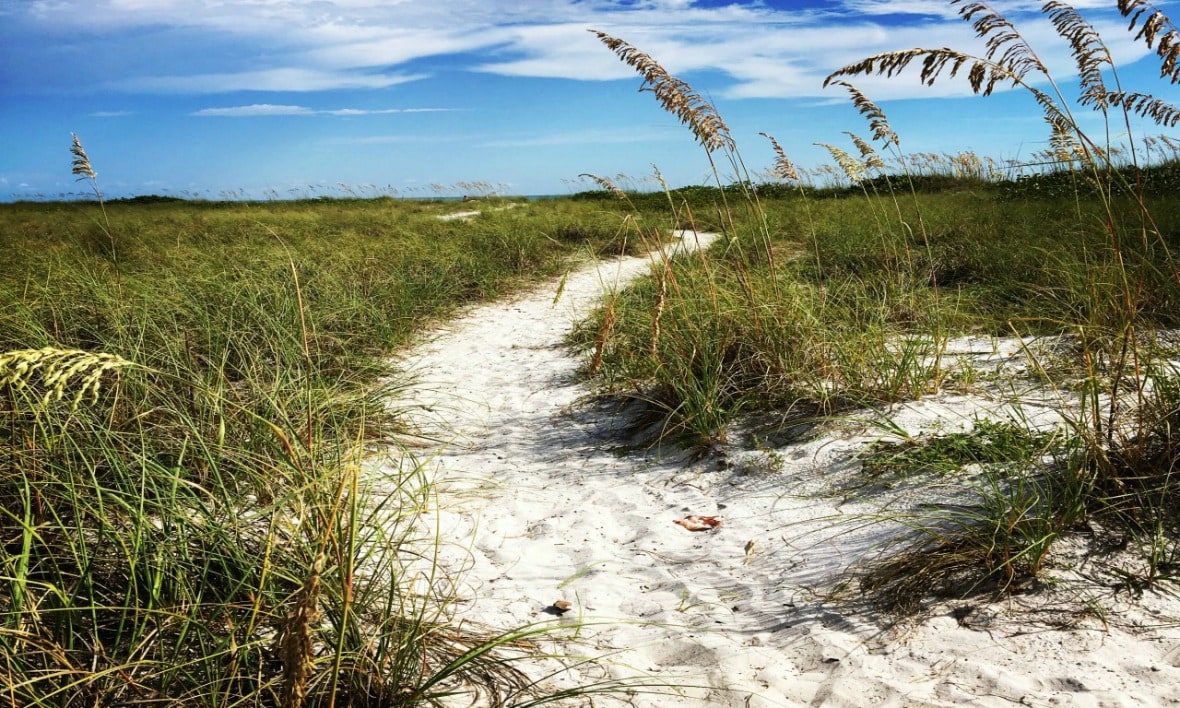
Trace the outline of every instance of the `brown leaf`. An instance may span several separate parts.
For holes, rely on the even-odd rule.
[[[716,516],[701,516],[689,515],[683,519],[674,521],[674,523],[681,526],[687,530],[697,532],[710,530],[718,527],[721,523],[721,518]]]

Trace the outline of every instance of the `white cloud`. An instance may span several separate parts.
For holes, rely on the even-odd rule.
[[[337,89],[382,89],[428,77],[406,66],[428,57],[454,56],[456,68],[509,76],[597,80],[620,79],[635,75],[585,30],[594,26],[632,43],[680,76],[699,71],[718,72],[726,78],[711,89],[727,98],[827,96],[821,85],[827,73],[870,54],[918,46],[979,48],[971,28],[945,0],[835,0],[820,9],[782,9],[763,2],[737,2],[713,8],[693,0],[248,0],[33,0],[26,5],[28,16],[59,28],[76,27],[92,31],[166,27],[196,37],[209,37],[238,51],[210,56],[208,61],[233,61],[232,65],[125,78],[114,87],[130,91],[207,94],[249,90],[303,92]],[[1041,4],[1017,0],[993,0],[992,7],[1010,16],[1061,78],[1074,73],[1068,51],[1038,10]],[[1144,56],[1148,49],[1133,41],[1121,19],[1114,20],[1110,0],[1074,0],[1073,5],[1092,14],[1119,59],[1128,63]],[[933,87],[922,87],[908,77],[892,81],[862,80],[881,90],[878,98],[963,95],[963,81],[941,81]]]
[[[482,50],[508,40],[510,35],[497,28],[491,27],[475,31],[460,29],[407,28],[399,27],[379,29],[335,24],[313,28],[307,33],[309,42],[313,41],[318,45],[304,52],[303,58],[318,65],[340,68],[364,68],[378,66],[394,66],[425,57]]]
[[[358,109],[348,108],[319,110],[297,105],[252,104],[243,106],[206,108],[195,111],[190,115],[205,117],[259,117],[327,115],[348,117],[353,116],[380,115],[406,113],[449,112],[455,109],[437,108],[390,109]]]
[[[857,14],[868,15],[893,15],[908,14],[947,18],[952,18],[956,16],[955,10],[946,0],[845,0],[844,4],[847,9]]]
[[[610,131],[590,130],[580,132],[551,134],[514,139],[510,138],[495,140],[483,143],[483,147],[504,148],[548,147],[567,145],[649,143],[659,141],[671,141],[684,140],[680,131],[659,133],[651,132],[641,133],[633,131]]]
[[[303,106],[264,104],[253,104],[245,106],[214,108],[207,108],[196,111],[191,115],[197,116],[240,117],[279,116],[314,115],[315,111]]]
[[[380,74],[366,74],[358,72],[333,71],[293,68],[274,69],[233,73],[218,73],[191,75],[147,76],[115,82],[117,88],[130,91],[197,94],[220,93],[239,91],[269,91],[304,92],[351,88],[379,89],[423,79],[426,75]]]
[[[100,118],[106,118],[125,117],[135,114],[131,111],[96,111],[89,114],[91,117]]]
[[[945,0],[844,0],[842,4],[850,11],[861,14],[878,15],[922,15],[934,17],[951,18],[958,18],[958,8]],[[1041,4],[1024,0],[992,0],[988,4],[994,11],[1011,19],[1023,14],[1039,14]],[[1114,3],[1109,0],[1072,0],[1069,4],[1078,10],[1095,9],[1109,9]]]

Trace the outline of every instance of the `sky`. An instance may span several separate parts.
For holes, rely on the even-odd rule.
[[[515,195],[564,194],[594,188],[582,174],[605,176],[626,188],[655,188],[657,172],[671,186],[711,183],[708,157],[674,116],[665,113],[636,74],[586,30],[593,29],[621,38],[647,53],[713,103],[730,128],[743,162],[757,177],[775,156],[761,132],[774,135],[795,164],[808,169],[826,162],[824,143],[855,151],[845,130],[867,138],[872,133],[840,87],[822,87],[828,74],[874,53],[921,46],[982,52],[970,26],[944,0],[761,0],[0,0],[0,200],[69,198],[93,192],[70,173],[71,133],[79,135],[107,197],[155,194],[207,198],[280,198],[343,194],[433,196],[497,192]],[[912,70],[892,79],[859,76],[851,80],[886,112],[906,154],[973,152],[1003,161],[1026,162],[1047,147],[1048,129],[1027,91],[1001,89],[988,98],[974,97],[962,77],[923,87]],[[1073,4],[1106,39],[1125,87],[1171,100],[1180,90],[1158,79],[1159,61],[1113,10],[1114,0],[1080,0]],[[1066,47],[1039,11],[1040,2],[997,0],[990,5],[1015,23],[1067,96],[1077,95],[1076,70]],[[1102,116],[1085,111],[1080,125],[1102,135]],[[1173,134],[1157,126],[1135,124],[1133,135]],[[1125,126],[1114,124],[1113,139],[1126,139]],[[1167,13],[1176,2],[1156,2]]]

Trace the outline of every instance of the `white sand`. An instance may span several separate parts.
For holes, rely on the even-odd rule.
[[[558,300],[556,282],[515,300],[475,308],[403,358],[419,381],[412,400],[431,409],[416,416],[422,431],[448,441],[427,464],[438,471],[440,513],[435,519],[447,544],[440,558],[453,571],[462,571],[463,618],[505,629],[553,618],[541,611],[560,598],[575,608],[557,623],[591,622],[559,651],[609,657],[609,667],[579,666],[553,681],[557,685],[644,674],[684,687],[678,695],[597,696],[592,705],[849,706],[1144,706],[1180,704],[1180,604],[1174,596],[1147,593],[1139,602],[1115,592],[1098,566],[1060,554],[1059,589],[993,603],[972,599],[933,607],[927,619],[892,626],[871,612],[824,598],[847,567],[882,542],[891,529],[856,522],[891,498],[881,494],[847,500],[820,494],[848,481],[859,465],[850,455],[886,433],[866,414],[829,427],[816,440],[731,452],[727,464],[691,460],[682,453],[624,449],[611,429],[621,418],[584,404],[588,390],[575,379],[579,362],[560,345],[572,322],[595,305],[604,291],[648,270],[649,259],[628,258],[571,273]],[[962,428],[978,410],[1003,414],[999,401],[944,393],[890,411],[890,419],[912,434],[936,425]],[[982,369],[1020,357],[1012,343],[964,342],[961,349]],[[672,523],[689,514],[720,516],[723,524],[714,531],[692,533]],[[1105,619],[1078,611],[1080,597],[1089,597],[1106,611]],[[960,622],[951,611],[968,606],[974,609]],[[1033,418],[1048,414],[1031,404],[1024,411]],[[1066,561],[1085,572],[1069,572]]]

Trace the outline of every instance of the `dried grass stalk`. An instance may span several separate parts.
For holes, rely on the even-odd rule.
[[[658,286],[657,299],[653,309],[652,328],[649,350],[652,359],[658,362],[660,361],[659,350],[659,342],[661,335],[662,318],[667,304],[668,286],[668,280],[671,276],[671,263],[670,259],[664,259],[663,268],[657,278]]]
[[[313,640],[313,627],[320,617],[318,606],[320,591],[320,579],[325,563],[325,557],[321,552],[313,564],[311,573],[295,596],[294,606],[286,619],[278,640],[279,653],[283,668],[283,693],[281,703],[282,708],[300,708],[306,699],[308,684],[315,667],[315,650]]]
[[[800,183],[800,177],[794,164],[789,160],[779,142],[772,136],[764,132],[758,133],[766,138],[771,144],[776,156],[773,171],[775,176],[780,179]]]
[[[1168,17],[1151,3],[1144,0],[1118,0],[1118,8],[1124,17],[1132,18],[1128,29],[1133,29],[1146,14],[1147,18],[1142,21],[1136,40],[1142,39],[1148,47],[1154,49],[1161,60],[1161,78],[1167,78],[1172,84],[1180,83],[1180,67],[1177,62],[1180,57],[1180,33]]]
[[[613,330],[618,321],[618,315],[615,305],[615,297],[608,299],[601,324],[595,338],[595,348],[588,369],[588,374],[593,375],[598,372],[602,365],[607,345]]]
[[[596,30],[590,30],[625,63],[635,69],[644,79],[643,89],[651,90],[666,111],[677,116],[681,123],[689,127],[698,141],[710,153],[720,149],[732,151],[736,148],[727,126],[713,105],[706,100],[687,83],[670,74],[654,59],[625,41]]]

